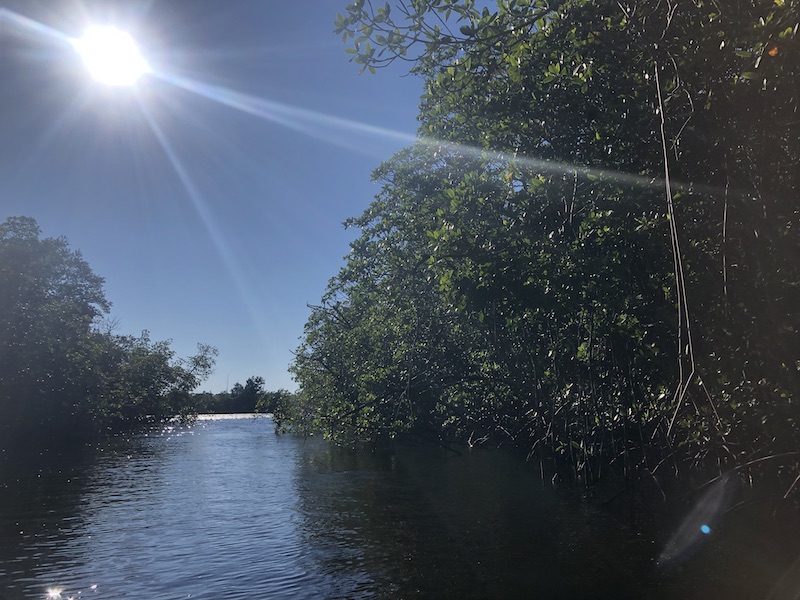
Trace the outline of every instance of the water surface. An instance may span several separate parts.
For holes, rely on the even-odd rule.
[[[35,452],[25,457],[5,451],[0,457],[0,599],[43,598],[60,590],[62,598],[368,598],[761,598],[790,598],[798,589],[787,569],[798,550],[796,533],[741,517],[741,511],[723,517],[683,558],[665,569],[655,563],[691,507],[680,504],[657,510],[625,498],[606,505],[585,501],[577,491],[544,485],[525,463],[498,452],[454,453],[431,447],[404,447],[381,451],[341,449],[323,442],[276,435],[269,418],[202,419],[195,427],[111,440],[92,446]]]

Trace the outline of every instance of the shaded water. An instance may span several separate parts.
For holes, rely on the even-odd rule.
[[[96,446],[38,453],[28,461],[5,452],[0,458],[0,599],[44,598],[59,589],[64,598],[339,598],[791,598],[800,590],[789,572],[779,590],[775,587],[798,551],[796,533],[741,517],[726,517],[669,568],[657,568],[656,561],[682,523],[689,507],[681,505],[655,512],[627,499],[603,505],[582,500],[576,492],[543,485],[526,465],[502,453],[476,452],[458,455],[431,448],[399,448],[392,451],[354,451],[275,434],[269,418],[205,419],[194,427],[106,442]]]

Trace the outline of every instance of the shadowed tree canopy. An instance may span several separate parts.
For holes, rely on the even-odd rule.
[[[302,390],[283,417],[300,430],[321,429],[337,440],[374,439],[412,433],[448,440],[516,446],[543,465],[592,481],[611,466],[628,474],[702,464],[741,466],[772,453],[794,456],[800,449],[796,406],[800,382],[800,255],[798,211],[800,140],[798,101],[800,4],[792,0],[714,2],[681,0],[662,2],[500,0],[494,10],[467,0],[430,0],[377,3],[355,0],[335,22],[355,63],[372,72],[392,62],[406,62],[427,84],[420,107],[420,143],[396,155],[374,173],[384,188],[364,215],[347,223],[362,230],[341,272],[332,279],[320,305],[314,306],[293,368]],[[792,480],[791,460],[780,468]]]
[[[94,273],[78,251],[70,249],[65,238],[40,238],[41,231],[33,218],[12,216],[0,225],[0,411],[3,415],[2,429],[6,436],[90,434],[113,429],[122,429],[159,421],[192,411],[188,395],[213,369],[216,350],[208,345],[198,345],[198,355],[185,359],[176,359],[167,342],[152,342],[146,331],[139,337],[115,335],[102,329],[100,318],[111,309],[103,291],[103,279]]]

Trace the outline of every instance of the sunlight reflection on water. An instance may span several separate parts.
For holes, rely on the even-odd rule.
[[[271,418],[271,414],[257,413],[232,413],[228,414],[204,414],[198,415],[197,420],[201,421],[236,420],[246,420]]]
[[[300,590],[320,590],[321,580],[304,544],[294,488],[296,446],[302,442],[275,436],[271,419],[246,415],[204,417],[194,428],[170,427],[158,434],[113,440],[89,451],[91,459],[73,468],[85,471],[69,478],[80,485],[65,485],[63,468],[35,480],[47,482],[45,488],[34,492],[35,502],[19,487],[14,520],[27,519],[26,532],[17,538],[18,549],[8,563],[0,557],[0,590],[8,575],[14,581],[12,591],[35,597],[84,597],[93,590],[91,597],[139,597],[144,593],[157,598],[252,598],[251,589],[260,589],[268,597],[301,597]],[[30,484],[31,474],[22,476],[20,483]]]

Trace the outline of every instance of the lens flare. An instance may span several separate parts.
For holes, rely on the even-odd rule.
[[[683,562],[692,556],[707,539],[712,530],[712,525],[718,522],[729,507],[736,491],[737,480],[735,475],[729,473],[724,475],[712,484],[708,490],[699,500],[672,536],[659,557],[657,563],[660,567],[668,567]]]

